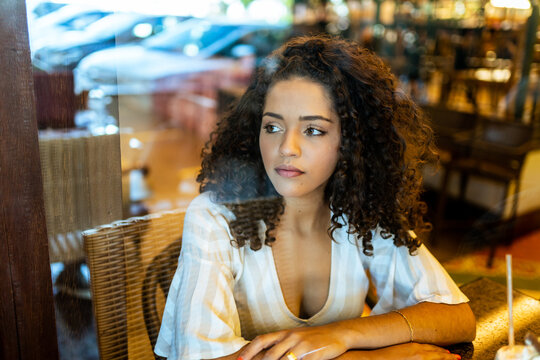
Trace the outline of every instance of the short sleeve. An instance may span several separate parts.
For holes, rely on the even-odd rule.
[[[154,353],[169,359],[196,360],[216,358],[234,353],[248,343],[241,335],[240,323],[233,292],[235,275],[234,256],[230,240],[226,218],[215,209],[219,206],[211,203],[208,194],[202,194],[190,204],[185,217],[182,248],[177,269],[171,284]]]
[[[457,304],[470,301],[461,291],[442,266],[422,243],[414,255],[410,255],[406,246],[396,247],[392,238],[386,239],[382,238],[379,231],[375,231],[373,238],[373,256],[361,255],[364,266],[369,272],[377,292],[378,301],[372,310],[371,314],[376,315],[416,304],[420,302],[428,302],[452,304]]]

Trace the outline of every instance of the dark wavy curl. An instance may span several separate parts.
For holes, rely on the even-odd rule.
[[[237,217],[229,224],[237,246],[241,247],[249,242],[251,249],[258,250],[263,246],[259,234],[259,221],[264,220],[267,229],[264,243],[269,245],[276,240],[272,234],[284,209],[283,200],[273,187],[265,171],[259,149],[259,134],[266,93],[274,83],[294,77],[308,78],[323,85],[329,93],[341,123],[341,139],[337,166],[325,189],[325,198],[333,213],[329,234],[342,227],[344,217],[349,223],[348,232],[361,238],[365,255],[372,255],[372,230],[380,226],[384,239],[393,236],[395,246],[407,246],[411,255],[421,244],[420,238],[411,236],[409,229],[419,234],[430,230],[431,226],[422,219],[427,207],[420,199],[422,178],[419,168],[425,161],[436,160],[432,131],[420,110],[407,96],[397,89],[397,82],[387,66],[375,55],[352,42],[327,36],[311,36],[292,39],[268,56],[256,71],[249,87],[239,101],[220,122],[203,151],[202,169],[197,178],[201,192],[212,191],[216,202],[225,204]]]

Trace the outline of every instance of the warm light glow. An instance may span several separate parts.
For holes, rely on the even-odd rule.
[[[461,1],[456,1],[454,5],[454,10],[456,14],[456,15],[460,16],[460,17],[465,15],[466,9],[466,8],[465,4]]]
[[[488,69],[477,69],[474,75],[476,79],[483,81],[498,82],[502,83],[507,82],[510,78],[511,74],[510,70],[506,69],[496,69],[492,70]]]
[[[517,9],[521,9],[525,10],[530,8],[531,6],[529,0],[490,0],[490,4],[495,7],[499,7]]]
[[[393,1],[383,1],[380,6],[380,20],[382,24],[384,24],[389,25],[394,23],[395,6],[395,2]]]

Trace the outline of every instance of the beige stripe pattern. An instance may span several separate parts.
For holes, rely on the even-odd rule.
[[[166,304],[155,353],[173,359],[188,359],[215,358],[234,353],[257,335],[279,330],[303,326],[314,326],[361,316],[369,284],[368,271],[380,297],[371,314],[380,314],[424,301],[455,304],[468,301],[442,267],[423,245],[414,256],[410,256],[407,248],[394,246],[392,239],[383,239],[378,231],[374,231],[374,256],[365,256],[353,236],[348,234],[345,227],[335,233],[335,240],[332,244],[332,256],[331,277],[327,302],[320,311],[309,319],[301,319],[292,314],[285,304],[275,269],[271,248],[264,246],[260,251],[252,251],[249,247],[233,248],[227,222],[235,216],[223,206],[213,203],[208,192],[197,197],[189,206],[185,219],[183,237],[183,245],[178,268],[174,277]]]

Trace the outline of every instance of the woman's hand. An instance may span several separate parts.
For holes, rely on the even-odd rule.
[[[445,349],[434,345],[414,343],[407,343],[405,344],[395,345],[384,348],[363,352],[361,352],[367,356],[360,356],[360,358],[366,358],[372,360],[388,360],[393,359],[408,360],[406,359],[415,360],[460,360],[462,356],[451,353]]]
[[[256,337],[250,344],[245,347],[239,355],[238,359],[246,360],[250,360],[259,353],[266,349],[263,360],[274,360],[287,359],[287,354],[292,353],[299,360],[320,360],[333,359],[344,353],[348,350],[342,334],[339,330],[336,325],[330,324],[322,326],[298,328],[266,334]]]

